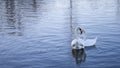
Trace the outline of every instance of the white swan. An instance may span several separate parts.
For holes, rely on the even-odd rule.
[[[97,38],[97,37],[93,39],[87,39],[86,36],[85,31],[79,27],[77,26],[75,29],[75,33],[76,39],[74,39],[71,43],[72,49],[81,49],[87,46],[91,46],[95,45]],[[79,33],[80,33],[80,34],[79,35]]]
[[[85,31],[81,29],[81,28],[77,26],[75,29],[75,33],[76,39],[74,39],[71,43],[72,49],[79,49],[84,48],[83,44],[80,42],[81,38],[80,40],[80,35],[84,33],[83,32],[85,33]],[[81,34],[78,34],[79,33]],[[83,40],[82,39],[82,41],[83,41]]]

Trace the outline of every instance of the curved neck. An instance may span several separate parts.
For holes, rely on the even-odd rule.
[[[79,27],[76,27],[75,30],[75,35],[78,40],[80,37],[80,35],[78,35],[78,31]]]
[[[77,26],[75,29],[75,35],[77,39],[80,39],[80,36],[78,32],[80,28],[80,27]],[[84,30],[82,30],[84,34],[83,39],[86,40],[86,34]]]
[[[82,29],[83,33],[83,40],[86,40],[86,32],[83,30]]]

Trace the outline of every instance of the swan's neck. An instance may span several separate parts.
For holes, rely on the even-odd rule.
[[[75,30],[75,35],[77,39],[80,39],[80,36],[78,32],[80,28],[81,27],[76,27]],[[83,29],[84,34],[83,39],[86,40],[86,34],[84,30]]]
[[[83,33],[84,31],[84,35],[83,39],[86,40],[86,34],[84,30]]]
[[[80,38],[80,34],[79,36],[78,31],[79,27],[75,28],[75,35],[78,40]]]

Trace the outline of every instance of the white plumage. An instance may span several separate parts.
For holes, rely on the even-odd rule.
[[[71,43],[72,49],[80,49],[85,47],[80,43],[81,42],[77,39],[74,39]]]
[[[88,46],[91,46],[95,45],[97,38],[97,37],[93,39],[87,39],[86,36],[85,31],[81,29],[81,28],[77,26],[75,29],[75,33],[76,39],[74,39],[71,43],[72,49],[81,49]],[[82,38],[81,37],[83,33],[84,31],[84,34]],[[80,31],[81,34],[77,34],[80,33],[77,31]]]

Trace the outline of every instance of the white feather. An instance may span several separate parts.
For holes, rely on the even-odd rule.
[[[80,27],[77,26],[75,29],[75,33],[76,39],[74,39],[71,43],[72,48],[75,49],[79,49],[90,46],[94,46],[97,40],[97,37],[92,39],[87,39],[86,36],[85,31],[83,29],[84,34],[83,37],[78,34],[78,31]]]
[[[79,42],[85,46],[85,47],[88,46],[94,46],[96,44],[97,38],[96,36],[96,38],[83,40],[84,39],[79,39]]]

